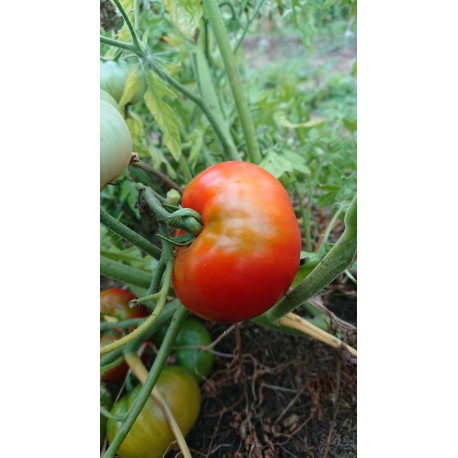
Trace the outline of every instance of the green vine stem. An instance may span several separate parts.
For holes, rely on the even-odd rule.
[[[127,14],[121,4],[119,0],[112,0],[115,4],[119,10],[121,15],[123,18],[128,28],[131,35],[134,46],[139,50],[141,50],[141,45],[140,47],[139,41],[134,28],[133,27]]]
[[[114,261],[103,256],[100,256],[100,275],[127,283],[142,288],[148,288],[151,282],[151,275],[143,270],[138,269],[126,265],[121,262]]]
[[[142,195],[148,206],[156,215],[158,222],[167,222],[174,227],[182,229],[195,236],[199,235],[203,228],[199,221],[194,216],[182,216],[174,217],[174,214],[169,212],[163,208],[162,204],[156,196],[151,188],[147,187],[140,183],[137,184],[137,189],[142,192]],[[166,236],[168,234],[161,234]]]
[[[131,407],[124,422],[121,424],[120,428],[107,449],[102,458],[114,458],[117,450],[127,435],[148,399],[161,372],[167,358],[170,352],[176,336],[188,312],[183,306],[179,306],[176,311],[153,364],[150,370],[147,378]]]
[[[149,329],[161,312],[166,302],[168,293],[170,286],[170,282],[172,274],[173,262],[168,262],[163,277],[163,283],[161,288],[157,295],[157,300],[155,308],[149,317],[139,326],[130,333],[115,341],[100,348],[100,354],[103,355],[123,346],[133,341],[138,336],[142,335]]]
[[[357,229],[356,225],[357,215],[357,202],[355,195],[345,216],[345,229],[343,234],[329,252],[302,282],[295,288],[284,296],[284,298],[265,314],[270,321],[276,322],[296,307],[302,304],[320,291],[329,284],[339,275],[346,270],[353,260],[356,254],[357,238]]]
[[[102,366],[100,366],[100,375],[102,375],[106,372],[122,363],[124,359],[123,356],[119,356],[113,361]]]
[[[117,329],[126,329],[131,327],[140,325],[145,319],[146,318],[130,318],[132,319],[128,319],[120,321],[101,321],[100,324],[100,331],[106,331],[114,328]]]
[[[174,181],[167,175],[159,170],[156,169],[143,161],[139,160],[132,165],[135,167],[140,168],[156,176],[168,186],[173,189],[175,189],[181,193],[183,190],[181,186]]]
[[[254,126],[251,116],[247,100],[244,93],[237,70],[234,56],[229,41],[228,35],[219,9],[218,4],[215,0],[202,0],[208,17],[209,22],[213,30],[227,74],[230,85],[244,134],[249,160],[258,165],[261,161],[261,156]]]
[[[100,210],[100,221],[109,229],[121,237],[139,248],[147,254],[150,255],[156,259],[159,259],[162,252],[160,248],[153,244],[143,237],[113,217],[101,207]]]
[[[114,415],[105,408],[102,406],[100,406],[100,413],[109,419],[120,422],[120,421],[124,421],[125,417],[124,415],[122,416]]]
[[[164,71],[158,68],[154,63],[150,63],[153,69],[158,75],[162,79],[191,100],[200,108],[207,118],[214,131],[221,143],[227,155],[231,157],[236,153],[224,133],[224,128],[220,125],[219,121],[212,111],[208,107],[204,100],[192,92]]]
[[[143,342],[147,338],[154,334],[160,327],[169,322],[172,317],[176,311],[178,307],[181,307],[181,303],[176,299],[171,301],[165,306],[163,311],[151,327],[145,334],[140,336],[135,339],[129,344],[124,348],[120,348],[109,353],[100,358],[100,363],[102,366],[108,364],[114,360],[118,357],[123,354],[124,351],[135,351]],[[102,323],[101,324],[101,331],[102,329]]]
[[[112,39],[108,37],[102,36],[100,36],[100,42],[115,47],[133,52],[142,57],[144,56],[144,53],[130,43],[127,43]]]

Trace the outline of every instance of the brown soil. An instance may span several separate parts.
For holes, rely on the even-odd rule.
[[[215,367],[210,377],[202,386],[203,402],[201,414],[197,423],[186,439],[194,457],[254,457],[332,457],[347,458],[356,456],[356,365],[348,361],[340,354],[306,337],[291,336],[265,329],[251,322],[247,322],[235,327],[208,324],[214,339],[223,337],[215,347],[217,355]],[[356,324],[356,304],[353,286],[336,282],[331,289],[341,290],[327,295],[325,302],[336,315]],[[168,458],[181,454],[169,453]]]

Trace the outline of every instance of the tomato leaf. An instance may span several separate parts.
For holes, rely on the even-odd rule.
[[[162,98],[166,96],[172,98],[176,96],[155,73],[149,71],[147,81],[148,88],[144,96],[145,102],[150,112],[159,125],[164,135],[164,142],[175,160],[179,159],[181,155],[181,142],[179,128],[179,122],[175,113],[172,109]]]
[[[290,160],[274,152],[269,152],[259,165],[269,172],[278,179],[286,172],[293,172],[293,166],[290,161]]]
[[[129,68],[129,72],[125,84],[123,93],[119,102],[121,108],[131,101],[137,93],[141,90],[142,82],[142,75],[140,69],[138,65],[133,65]]]
[[[203,13],[200,0],[163,0],[163,4],[170,16],[170,19],[173,24],[180,32],[183,36],[191,41],[194,41],[195,32]]]

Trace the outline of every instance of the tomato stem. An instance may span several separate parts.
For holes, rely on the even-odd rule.
[[[151,280],[151,274],[144,271],[113,260],[100,255],[100,274],[106,277],[144,288],[148,288]]]
[[[122,41],[112,39],[104,36],[100,36],[100,42],[103,43],[107,44],[111,46],[130,51],[135,53],[141,57],[144,56],[144,53],[140,51],[140,50],[130,43],[120,42]]]
[[[118,357],[113,361],[100,367],[100,375],[102,375],[106,372],[122,363],[124,359],[122,355]]]
[[[126,417],[126,415],[120,416],[111,414],[106,408],[101,405],[100,408],[100,412],[107,418],[111,419],[115,421],[120,422],[124,421]]]
[[[162,252],[160,248],[153,244],[143,237],[113,217],[101,207],[100,210],[100,221],[109,229],[126,240],[156,259],[159,259]]]
[[[121,4],[119,0],[112,0],[115,4],[117,7],[127,26],[131,35],[133,43],[135,47],[136,48],[141,51],[141,47],[137,36],[134,28],[127,14]]]
[[[214,115],[202,98],[198,96],[161,69],[158,68],[154,63],[150,63],[150,65],[160,78],[164,80],[191,100],[200,108],[207,118],[214,131],[221,143],[227,155],[235,160],[239,160],[239,156],[235,147],[229,142],[224,133],[224,129],[220,124],[218,119]]]
[[[177,299],[176,299],[169,302],[166,306],[161,314],[154,323],[151,327],[144,335],[140,335],[124,348],[124,347],[119,348],[101,357],[100,362],[101,365],[105,365],[117,358],[118,356],[123,354],[124,350],[134,350],[138,348],[143,342],[147,338],[151,336],[155,332],[162,326],[169,321],[177,309],[177,307],[181,305]],[[101,323],[100,328],[103,329],[104,323]],[[120,322],[116,324],[121,324],[124,322]]]
[[[251,162],[257,164],[261,163],[261,156],[254,126],[248,105],[238,73],[234,55],[230,46],[228,35],[219,9],[218,4],[215,0],[203,0],[203,4],[215,37],[226,71],[244,135],[247,147],[247,153]]]
[[[166,302],[170,285],[170,281],[172,274],[173,263],[169,262],[166,266],[163,278],[163,283],[161,289],[157,295],[157,300],[155,308],[149,317],[138,327],[130,333],[115,341],[100,348],[100,354],[102,355],[121,347],[133,341],[136,337],[145,333],[149,329],[161,312]]]
[[[335,279],[339,275],[346,270],[353,260],[356,254],[357,240],[357,230],[356,226],[357,208],[356,195],[350,205],[345,216],[345,230],[339,239],[327,254],[320,262],[296,288],[286,294],[281,301],[277,303],[274,307],[264,314],[269,320],[275,322],[294,309],[318,293]]]
[[[154,213],[158,222],[164,221],[177,228],[182,229],[190,233],[196,237],[199,235],[203,228],[201,224],[196,219],[194,216],[182,216],[170,219],[173,217],[173,213],[171,214],[166,210],[163,207],[161,203],[154,194],[153,190],[151,188],[147,187],[140,183],[137,183],[137,188],[141,192],[143,192],[143,196],[148,206]],[[167,237],[167,234],[161,234],[166,237]]]
[[[158,353],[143,385],[131,407],[126,417],[102,458],[114,458],[116,452],[127,435],[131,428],[147,401],[160,374],[174,342],[177,334],[188,312],[182,305],[179,305],[169,326]]]

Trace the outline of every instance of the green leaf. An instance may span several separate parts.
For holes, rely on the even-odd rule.
[[[170,16],[170,19],[173,24],[180,32],[184,37],[191,41],[194,41],[195,33],[197,27],[202,16],[203,12],[200,0],[163,0],[163,4]]]
[[[164,142],[175,160],[179,160],[181,153],[181,143],[178,118],[172,109],[163,99],[164,96],[175,97],[175,95],[165,84],[159,77],[152,72],[149,72],[147,80],[148,88],[144,96],[145,102],[150,112],[159,125],[164,137]]]
[[[293,172],[293,166],[290,160],[274,152],[269,152],[265,158],[261,161],[260,166],[269,172],[278,179],[286,172]]]

